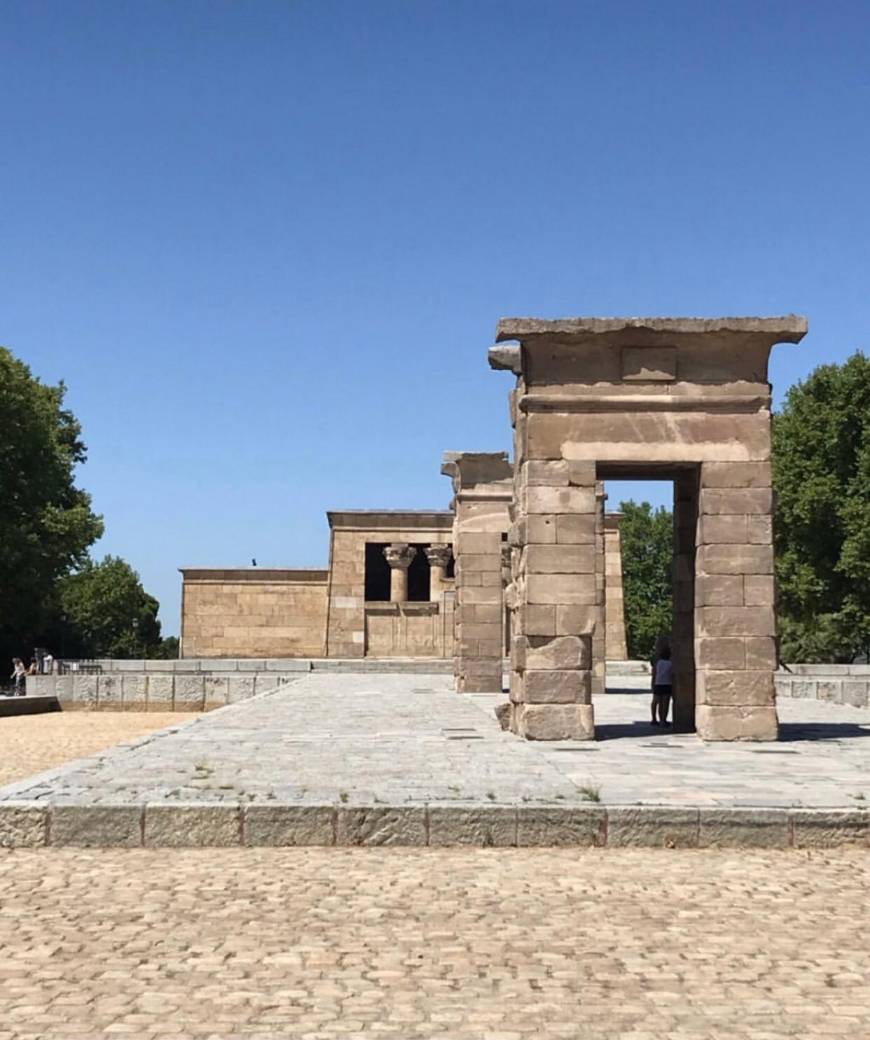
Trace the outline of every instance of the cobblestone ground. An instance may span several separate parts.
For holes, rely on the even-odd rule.
[[[156,712],[60,712],[56,713],[0,718],[0,785],[58,766],[68,761],[103,750],[116,744],[195,717],[196,713]]]
[[[853,851],[833,854],[685,851],[255,849],[251,850],[127,851],[19,850],[0,854],[0,1040],[114,1036],[148,1040],[253,1037],[511,1040],[533,1037],[644,1040],[760,1040],[870,1036],[870,982],[865,926],[870,918],[870,856]]]

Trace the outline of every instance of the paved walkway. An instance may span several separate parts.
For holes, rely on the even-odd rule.
[[[870,1037],[870,1000],[866,928],[870,915],[870,861],[865,853],[674,851],[357,849],[55,850],[0,852],[0,1040],[94,1040],[114,1036],[128,1040],[367,1040],[663,1040],[813,1040]]]
[[[594,801],[613,806],[654,805],[677,807],[836,807],[858,809],[870,805],[870,711],[800,700],[780,702],[784,740],[775,744],[704,744],[695,737],[655,729],[647,724],[647,693],[608,694],[595,701],[600,740],[593,742],[532,743],[500,731],[491,710],[499,697],[457,695],[444,675],[310,675],[273,692],[220,710],[0,790],[0,802],[14,800],[80,805],[189,802],[415,806],[439,803],[466,805],[572,805]]]

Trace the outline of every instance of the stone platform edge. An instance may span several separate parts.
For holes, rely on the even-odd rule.
[[[530,847],[791,848],[806,849],[856,845],[870,849],[870,809],[757,808],[679,808],[648,806],[460,806],[453,804],[406,805],[297,805],[188,802],[98,805],[48,804],[32,801],[0,802],[0,848],[77,847],[177,848],[330,846],[479,847]]]

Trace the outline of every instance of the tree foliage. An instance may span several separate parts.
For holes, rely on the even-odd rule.
[[[157,616],[159,605],[156,599],[145,592],[138,575],[127,562],[118,557],[106,556],[100,563],[88,561],[75,573],[63,579],[59,586],[59,602],[65,621],[64,643],[66,656],[90,658],[96,657],[127,658],[162,656],[160,625]]]
[[[625,501],[620,504],[621,519],[620,525],[627,648],[630,659],[649,660],[653,655],[657,638],[670,633],[672,624],[672,587],[673,519],[671,511],[663,507],[654,510],[650,504]]]
[[[0,652],[4,657],[26,654],[50,619],[55,585],[60,577],[85,561],[88,547],[102,534],[102,519],[93,513],[89,495],[74,485],[74,469],[86,457],[77,420],[63,405],[65,387],[44,385],[32,375],[29,368],[4,348],[0,348],[0,487],[3,493],[0,508]]]
[[[824,365],[789,390],[783,410],[773,418],[773,467],[776,496],[776,539],[779,619],[784,660],[850,662],[858,655],[870,653],[870,359],[858,352],[841,365]]]

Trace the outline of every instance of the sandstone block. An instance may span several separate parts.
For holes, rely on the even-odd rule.
[[[696,583],[696,602],[698,606],[744,606],[744,579],[742,575],[703,574],[698,576]]]
[[[746,640],[742,637],[729,637],[725,638],[704,638],[695,640],[698,667],[710,670],[722,670],[741,669],[746,667]]]
[[[139,847],[142,843],[142,808],[137,805],[53,805],[50,809],[49,833],[51,846],[104,847]]]
[[[148,695],[148,689],[149,677],[143,674],[124,674],[122,678],[122,697],[125,708],[131,710],[146,710]]]
[[[532,486],[520,491],[519,503],[521,511],[531,514],[595,513],[595,487],[582,488],[574,487],[554,487]]]
[[[529,544],[525,550],[525,565],[529,574],[589,574],[595,572],[595,551],[593,545],[543,545]]]
[[[704,740],[717,741],[751,740],[756,741],[775,741],[778,736],[778,725],[775,707],[771,706],[750,707],[697,705],[695,714],[696,728],[699,737]]]
[[[744,602],[746,606],[761,606],[766,607],[773,606],[775,602],[775,584],[773,574],[769,575],[745,575],[744,580]]]
[[[757,515],[748,517],[747,526],[747,539],[750,544],[772,545],[773,541],[773,523],[772,516]]]
[[[717,809],[701,808],[700,813],[699,847],[732,847],[781,848],[788,847],[791,842],[789,814],[786,810],[754,809]]]
[[[718,514],[753,514],[770,515],[773,508],[773,496],[771,488],[722,489],[702,487],[699,502],[699,511],[701,515]]]
[[[193,711],[199,711],[203,709],[204,703],[204,680],[202,676],[196,675],[178,675],[175,680],[175,687],[174,706],[176,710]]]
[[[703,545],[698,548],[696,560],[698,572],[702,574],[715,575],[741,574],[746,575],[773,575],[773,556],[772,547],[760,545]]]
[[[702,481],[705,488],[768,488],[772,485],[771,463],[766,462],[705,462],[702,467]]]
[[[341,807],[337,809],[336,832],[336,844],[342,846],[372,845],[377,846],[422,846],[427,844],[426,821],[426,810],[421,807]]]
[[[122,707],[122,679],[120,675],[103,674],[96,677],[98,685],[98,704],[101,709],[118,710]]]
[[[599,847],[605,845],[606,831],[606,814],[604,808],[586,807],[520,806],[517,811],[517,844],[521,847],[553,847],[562,846]]]
[[[555,515],[545,514],[547,515],[530,515],[515,526],[516,530],[512,535],[511,545],[520,547],[528,543],[541,544],[555,544],[557,537],[557,519]]]
[[[828,848],[846,845],[870,846],[870,811],[866,810],[855,811],[849,810],[796,810],[791,810],[791,816],[795,846],[801,848]]]
[[[524,674],[524,701],[528,704],[557,704],[590,703],[590,674],[588,670],[534,670],[527,668]]]
[[[594,723],[593,708],[591,704],[522,704],[517,706],[514,715],[514,725],[519,735],[532,740],[575,740],[594,739]]]
[[[711,636],[715,637],[734,636],[775,636],[775,619],[772,607],[701,607],[696,611],[697,619],[697,629],[699,637]]]
[[[39,847],[47,844],[47,830],[48,812],[47,807],[35,802],[10,802],[0,803],[0,848],[31,847]]]
[[[494,712],[499,723],[501,730],[505,731],[510,728],[511,708],[511,701],[499,703],[495,708]],[[511,684],[513,690],[515,681],[512,675]]]
[[[515,846],[517,842],[517,810],[513,807],[489,806],[482,808],[463,807],[452,805],[429,805],[428,810],[429,846],[451,846],[468,845],[480,847],[506,847]]]
[[[865,680],[847,680],[843,682],[842,703],[857,707],[867,707],[870,702],[870,697],[868,697],[868,690],[870,690],[870,683]]]
[[[527,486],[549,486],[553,487],[568,486],[568,464],[563,460],[554,461],[540,460],[532,460],[521,465],[519,473],[520,481]]]
[[[557,605],[555,609],[555,635],[593,635],[600,630],[603,620],[601,607],[597,605]]]
[[[598,596],[594,581],[590,575],[544,575],[531,573],[526,578],[526,599],[529,604],[558,605],[595,605],[598,601]]]
[[[739,705],[754,706],[773,705],[775,698],[773,671],[752,671],[746,670],[724,671],[709,671],[701,670],[696,673],[696,691],[698,704],[713,705]]]
[[[335,844],[334,828],[335,810],[332,806],[315,806],[287,805],[275,806],[257,804],[247,806],[244,811],[244,845],[249,846],[285,847],[290,846],[327,846]]]
[[[148,710],[153,711],[165,711],[172,710],[174,691],[174,676],[153,674],[148,676]]]
[[[460,555],[469,554],[496,555],[500,554],[501,535],[500,531],[489,533],[464,531],[460,530],[454,550],[457,560]]]
[[[575,545],[594,544],[596,539],[596,519],[593,514],[583,513],[576,514],[558,514],[554,517],[556,528],[556,543],[564,545]]]
[[[655,807],[642,808],[615,807],[607,809],[607,845],[618,847],[657,847],[676,848],[697,847],[699,838],[699,813],[697,809],[679,809]]]
[[[591,648],[589,640],[576,635],[551,638],[541,637],[526,637],[524,643],[524,667],[531,669],[585,669],[591,665]]]
[[[551,637],[556,634],[556,609],[555,605],[537,604],[527,604],[524,608],[517,611],[517,634],[549,636]]]
[[[149,847],[222,847],[239,845],[241,841],[241,808],[238,804],[189,803],[152,803],[145,806],[144,844]]]

